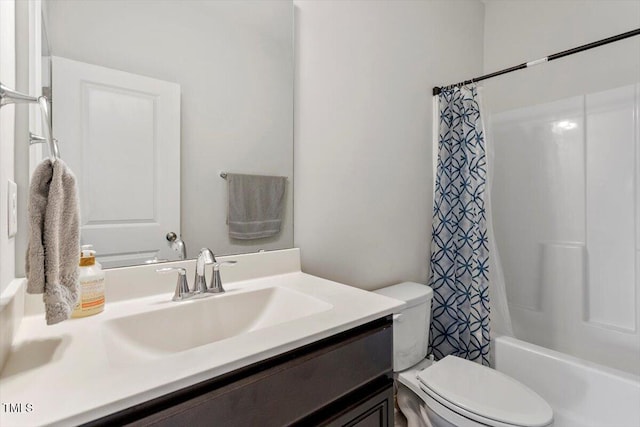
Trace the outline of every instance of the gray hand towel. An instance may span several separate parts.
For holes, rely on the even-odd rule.
[[[247,240],[263,238],[276,235],[280,232],[284,208],[286,181],[286,177],[234,174],[227,174],[228,188],[228,218],[229,234],[230,238]]]
[[[39,164],[32,175],[28,205],[28,212],[30,228],[29,242],[26,259],[27,292],[34,294],[44,293],[43,299],[45,304],[46,321],[49,326],[69,318],[78,299],[79,292],[78,277],[78,268],[80,255],[79,240],[79,211],[75,176],[60,159],[53,164],[48,159]]]

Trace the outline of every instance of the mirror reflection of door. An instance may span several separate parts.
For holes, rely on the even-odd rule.
[[[170,230],[180,234],[180,85],[152,78],[54,56],[52,60],[52,94],[54,99],[53,132],[61,143],[61,156],[76,174],[81,204],[81,244],[93,244],[99,260],[105,267],[140,264],[149,260],[175,259],[177,255],[169,249],[165,236]]]

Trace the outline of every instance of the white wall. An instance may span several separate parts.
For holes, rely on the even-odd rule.
[[[16,274],[15,268],[16,252],[15,238],[8,238],[7,207],[7,183],[9,179],[15,181],[14,166],[14,142],[17,138],[19,131],[16,127],[17,118],[28,116],[27,106],[8,105],[1,108],[0,113],[0,370],[6,360],[23,311],[24,300],[21,296],[21,280],[14,279]],[[19,85],[19,80],[16,75],[16,68],[21,69],[17,62],[18,40],[23,34],[18,24],[18,16],[25,11],[24,5],[13,1],[0,1],[0,81],[7,86],[19,90],[24,90]]]
[[[5,75],[14,80],[10,86],[21,92],[36,96],[40,93],[30,89],[30,66],[33,66],[30,56],[30,42],[35,40],[30,37],[30,29],[32,18],[38,15],[40,1],[15,1],[15,8],[11,13],[5,8],[14,2],[0,1],[0,61],[0,77],[6,85]],[[30,112],[38,112],[36,104],[22,104],[3,107],[0,113],[0,173],[4,177],[12,172],[18,189],[18,236],[27,234],[26,200],[28,193],[28,170],[18,165],[28,164],[29,143],[28,142]],[[2,279],[0,286],[0,370],[6,361],[24,313],[24,289],[26,280],[13,277],[24,275],[24,256],[26,252],[26,239],[10,238],[8,250],[0,250],[0,267]],[[0,232],[6,238],[6,205],[2,205]],[[2,186],[1,197],[4,202],[7,198],[6,187]],[[7,123],[6,111],[16,120]],[[13,164],[6,163],[13,157]],[[15,11],[15,16],[10,15]]]
[[[495,178],[492,193],[496,242],[501,252],[511,313],[516,337],[586,359],[640,374],[640,275],[639,198],[640,142],[638,115],[640,105],[640,51],[640,36],[632,38],[487,81],[484,92],[492,113]],[[640,1],[486,1],[485,71],[489,72],[611,36],[640,27]]]
[[[615,35],[640,27],[640,1],[632,0],[552,0],[548,1],[528,0],[485,0],[484,71],[491,72]],[[622,86],[637,82],[640,68],[640,37],[636,37],[556,60],[540,66],[518,71],[486,81],[486,104],[493,111],[499,111],[520,106],[531,105]]]
[[[8,180],[14,180],[14,151],[15,117],[16,105],[6,105],[0,111],[0,295],[15,277],[15,238],[8,238],[7,197],[7,186]],[[16,65],[15,58],[15,1],[1,1],[0,6],[0,80],[4,85],[16,89],[15,69]]]
[[[432,87],[457,81],[482,72],[483,3],[477,1],[296,1],[296,64],[294,153],[295,173],[295,245],[301,248],[303,271],[366,289],[372,289],[407,280],[426,283],[430,239],[432,192],[431,141]]]
[[[226,221],[227,206],[226,181],[219,177],[220,171],[288,176],[293,178],[293,92],[292,4],[290,0],[220,1],[185,1],[177,0],[151,1],[139,0],[115,1],[111,0],[73,1],[49,1],[49,33],[53,55],[179,83],[182,91],[181,170],[182,235],[192,258],[201,247],[209,247],[219,254],[291,247],[293,243],[293,179],[290,178],[283,231],[277,237],[246,242],[229,239]]]

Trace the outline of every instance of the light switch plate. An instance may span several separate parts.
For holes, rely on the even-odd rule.
[[[8,213],[8,237],[10,238],[15,236],[17,232],[17,184],[9,179],[8,184],[8,201],[7,205]]]

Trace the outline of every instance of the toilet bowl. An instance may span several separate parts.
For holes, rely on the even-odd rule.
[[[473,427],[482,426],[505,427],[541,427],[551,425],[553,421],[553,412],[548,403],[532,390],[507,375],[485,366],[454,356],[448,356],[436,362],[426,359],[432,291],[429,287],[421,284],[407,282],[374,291],[383,295],[404,301],[406,305],[402,311],[394,315],[394,368],[397,384],[397,402],[410,427]]]

